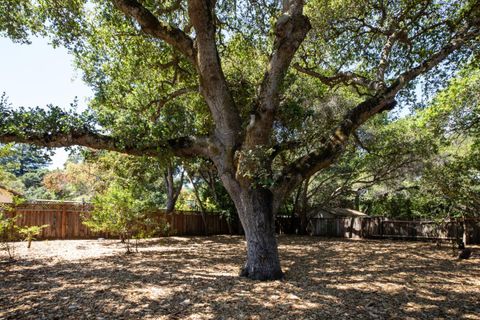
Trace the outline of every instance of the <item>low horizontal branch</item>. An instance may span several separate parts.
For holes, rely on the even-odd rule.
[[[82,146],[94,149],[112,151],[139,156],[151,156],[155,157],[163,155],[170,150],[175,156],[188,157],[201,156],[208,157],[210,144],[208,137],[193,137],[189,136],[170,139],[163,142],[161,141],[147,145],[143,145],[135,143],[124,143],[112,137],[92,132],[78,131],[74,131],[51,134],[49,133],[22,134],[22,135],[0,133],[0,143],[23,143],[50,148],[55,148],[75,146]]]

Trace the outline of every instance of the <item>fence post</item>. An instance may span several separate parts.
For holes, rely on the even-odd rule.
[[[383,238],[384,232],[384,217],[380,217],[379,220],[379,229],[380,237]]]
[[[351,217],[350,226],[349,234],[349,238],[352,238],[353,234],[353,233],[354,217]]]
[[[62,239],[66,239],[67,237],[67,217],[65,207],[65,205],[62,205],[62,236],[61,234]]]
[[[463,233],[462,238],[464,245],[467,245],[467,240],[468,242],[467,235],[467,231],[468,233],[466,219],[465,220],[465,215],[462,216],[462,221]]]
[[[362,217],[358,218],[360,219],[360,227],[359,234],[360,238],[363,238],[364,228],[364,218]]]

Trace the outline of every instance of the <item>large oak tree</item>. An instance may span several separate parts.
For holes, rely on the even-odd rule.
[[[77,145],[162,158],[166,153],[180,157],[203,157],[212,161],[223,184],[234,202],[246,234],[248,258],[241,274],[253,279],[277,279],[283,276],[278,255],[274,224],[276,214],[282,202],[304,179],[329,166],[341,155],[350,136],[366,121],[377,114],[391,109],[412,89],[419,78],[437,84],[479,49],[480,3],[476,0],[312,0],[306,3],[302,0],[265,1],[203,0],[160,0],[28,1],[12,0],[0,4],[0,31],[17,41],[25,41],[29,32],[50,35],[55,45],[66,45],[76,57],[77,64],[85,73],[85,80],[96,92],[89,111],[81,114],[56,108],[12,109],[5,100],[1,102],[0,142],[22,142],[49,147]],[[340,111],[331,117],[327,111],[333,108]]]

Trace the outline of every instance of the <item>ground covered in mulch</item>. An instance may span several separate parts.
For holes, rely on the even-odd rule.
[[[125,255],[123,246],[116,240],[52,241],[34,242],[31,249],[27,250],[25,243],[17,243],[17,261],[13,263],[0,262],[0,319],[480,319],[480,247],[474,247],[475,255],[471,260],[458,261],[453,257],[451,248],[445,245],[441,249],[430,243],[381,241],[354,241],[308,237],[283,236],[279,237],[281,261],[286,277],[284,281],[260,282],[237,277],[245,256],[245,241],[239,236],[216,236],[212,237],[173,237],[144,241],[136,254]]]

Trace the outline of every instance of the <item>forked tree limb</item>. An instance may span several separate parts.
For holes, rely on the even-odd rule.
[[[227,149],[231,149],[238,144],[241,136],[241,119],[223,72],[216,42],[216,30],[214,13],[216,0],[188,0],[188,7],[189,17],[196,34],[195,44],[196,52],[196,67],[200,82],[200,92],[204,98],[209,108],[216,127],[215,136]]]
[[[151,12],[138,1],[134,0],[112,0],[113,4],[126,15],[135,19],[141,27],[142,31],[156,38],[163,40],[182,53],[192,62],[194,62],[195,50],[194,51],[193,41],[188,35],[178,28],[161,21]]]
[[[247,128],[245,143],[245,148],[251,148],[258,145],[264,145],[268,143],[272,129],[275,113],[279,105],[279,99],[280,89],[287,71],[295,54],[311,28],[311,25],[308,18],[303,15],[303,8],[304,4],[303,0],[284,0],[283,14],[277,21],[274,29],[275,35],[274,47],[269,60],[267,68],[260,86],[258,100],[254,108],[250,123]]]

